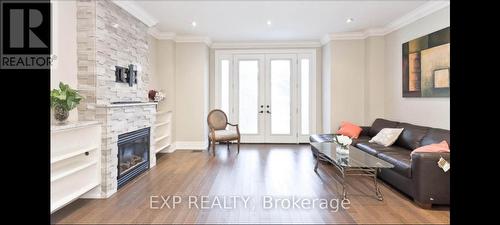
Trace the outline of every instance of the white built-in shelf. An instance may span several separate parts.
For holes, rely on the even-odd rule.
[[[55,172],[54,171],[51,175],[51,182],[53,182],[62,178],[70,175],[87,168],[98,163],[94,160],[83,164],[79,166],[75,167],[71,169]]]
[[[77,198],[87,192],[91,189],[99,185],[99,182],[94,182],[82,187],[70,194],[55,202],[51,202],[51,213],[72,201],[73,199]]]
[[[86,152],[90,152],[98,149],[96,148],[98,147],[94,147],[94,146],[92,147],[82,148],[82,149],[69,152],[69,153],[60,156],[52,157],[51,160],[51,164],[53,164],[60,161],[71,158],[84,153]]]
[[[170,136],[167,134],[162,136],[161,136],[155,139],[155,142],[158,142]]]
[[[168,143],[158,148],[156,148],[156,153],[157,153],[166,148],[170,146],[170,143]]]
[[[167,122],[163,122],[157,123],[156,122],[155,127],[159,127],[163,125],[169,124],[169,121],[165,121]]]
[[[50,179],[51,183],[50,205],[52,213],[86,193],[93,191],[100,194],[100,190],[96,188],[101,182],[101,124],[96,121],[75,121],[61,126],[57,125],[51,126],[51,142],[50,151],[51,175]]]

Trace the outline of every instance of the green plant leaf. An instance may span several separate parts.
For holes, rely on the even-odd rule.
[[[68,85],[61,82],[59,84],[59,90],[55,89],[52,90],[50,94],[51,106],[54,107],[60,107],[68,111],[76,107],[80,102],[83,98],[77,91],[73,89]]]

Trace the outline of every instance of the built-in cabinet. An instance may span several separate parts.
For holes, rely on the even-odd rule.
[[[50,161],[51,167],[51,174],[50,178],[51,186],[51,213],[81,196],[100,185],[101,179],[100,163],[101,149],[101,127],[99,123],[95,121],[88,121],[71,122],[65,125],[55,125],[51,126],[51,157]]]
[[[171,133],[172,127],[172,111],[167,109],[164,102],[160,102],[157,106],[156,118],[156,122],[154,125],[154,141],[156,153],[161,152],[165,153],[170,151],[172,148],[172,131]]]

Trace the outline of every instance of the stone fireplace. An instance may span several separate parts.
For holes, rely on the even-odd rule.
[[[107,198],[117,191],[119,175],[119,136],[128,133],[144,129],[150,129],[149,135],[150,139],[154,136],[152,127],[155,122],[156,103],[148,102],[148,95],[150,70],[148,27],[143,23],[127,12],[108,0],[77,0],[77,47],[78,69],[77,74],[79,91],[85,98],[78,107],[79,120],[97,120],[102,124],[101,159],[101,181],[100,192],[97,197]],[[125,67],[130,64],[137,65],[137,84],[130,85],[116,82],[115,71],[116,66]],[[153,141],[149,139],[148,168],[153,167],[156,163]]]

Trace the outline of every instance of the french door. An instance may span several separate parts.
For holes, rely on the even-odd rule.
[[[310,55],[283,53],[270,53],[266,54],[234,54],[218,57],[216,65],[216,88],[221,89],[216,92],[216,107],[220,108],[228,114],[230,121],[239,124],[242,142],[251,143],[290,143],[307,142],[311,123],[309,98],[310,100],[309,85],[310,72],[312,61]],[[308,79],[300,79],[306,75]]]

